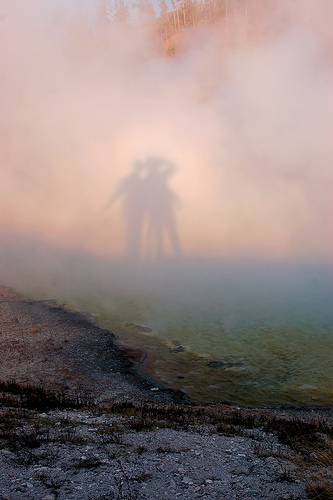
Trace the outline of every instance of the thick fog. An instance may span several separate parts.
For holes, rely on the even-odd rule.
[[[333,255],[332,196],[333,166],[333,38],[331,33],[333,5],[330,0],[261,1],[243,2],[217,25],[192,27],[175,38],[176,53],[168,56],[151,25],[103,23],[94,10],[44,9],[39,1],[1,0],[0,44],[1,95],[0,274],[3,284],[19,287],[48,285],[48,289],[74,286],[75,282],[90,284],[107,279],[105,269],[113,262],[124,262],[129,275],[143,263],[146,270],[159,269],[162,259],[177,261],[178,268],[197,269],[188,262],[254,262],[331,262]],[[119,272],[118,280],[125,280],[125,275]]]

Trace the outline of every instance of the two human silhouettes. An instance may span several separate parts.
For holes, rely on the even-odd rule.
[[[168,184],[169,179],[176,169],[172,162],[156,157],[150,157],[144,162],[139,162],[134,163],[132,171],[129,175],[123,178],[108,202],[107,207],[111,206],[118,198],[122,200],[125,231],[125,257],[131,259],[147,258],[160,259],[166,256],[168,249],[173,257],[180,257],[182,253],[181,246],[176,224],[175,209],[179,201],[177,197]]]

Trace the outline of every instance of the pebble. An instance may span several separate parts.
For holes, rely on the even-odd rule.
[[[9,458],[14,458],[15,456],[15,454],[9,450],[5,449],[1,450],[0,449],[0,453]]]
[[[172,349],[171,348],[171,352],[176,353],[180,352],[184,352],[185,351],[185,347],[181,345],[179,345],[179,346]]]
[[[191,492],[195,493],[199,491],[200,491],[201,487],[200,486],[196,486],[196,487],[190,489]]]

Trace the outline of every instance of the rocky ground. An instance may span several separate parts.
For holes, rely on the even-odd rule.
[[[333,498],[330,494],[331,482],[333,424],[331,409],[264,409],[252,410],[225,405],[192,406],[183,394],[159,387],[142,377],[126,353],[116,347],[114,335],[92,324],[85,315],[69,311],[51,301],[30,301],[3,287],[0,291],[0,416],[0,500],[9,499],[174,499],[179,498],[278,499]]]

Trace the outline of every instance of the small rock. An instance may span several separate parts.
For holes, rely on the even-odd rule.
[[[245,365],[243,363],[239,361],[235,362],[228,362],[220,360],[211,360],[207,365],[207,366],[215,368],[218,367],[230,368],[235,367],[241,367]]]
[[[180,345],[176,347],[172,349],[171,348],[171,352],[176,353],[180,352],[184,352],[185,351],[185,347],[181,345]]]
[[[15,456],[15,454],[9,450],[5,449],[1,450],[0,449],[0,453],[5,456],[9,458],[14,458]]]
[[[226,365],[226,363],[222,361],[210,361],[207,365],[207,366],[212,367],[221,367]]]
[[[31,327],[30,329],[30,333],[37,333],[41,331],[39,328],[35,327]]]

